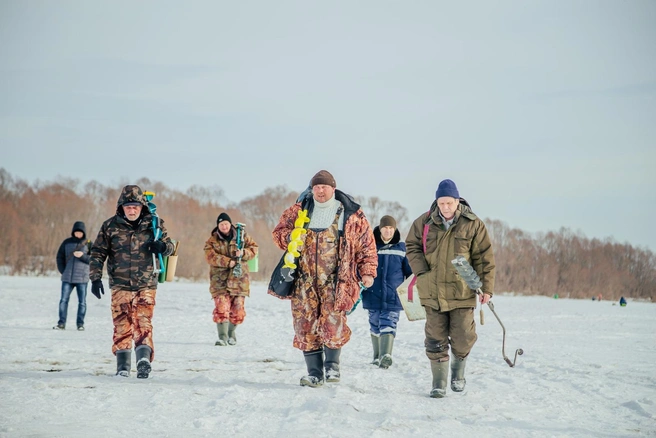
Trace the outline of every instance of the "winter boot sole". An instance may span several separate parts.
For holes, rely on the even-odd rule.
[[[304,386],[316,388],[317,387],[321,387],[324,383],[323,379],[313,376],[305,376],[300,379],[300,386]]]
[[[446,390],[439,388],[435,388],[431,390],[430,395],[431,398],[444,398],[446,395]]]
[[[326,369],[326,377],[325,381],[331,383],[335,383],[340,381],[340,372],[337,370],[332,369],[328,369],[327,371]]]
[[[467,380],[464,379],[460,380],[452,380],[451,383],[451,390],[454,392],[463,392],[465,389],[466,381]]]
[[[137,364],[137,378],[144,379],[148,378],[151,371],[152,370],[151,365],[149,360],[145,358],[142,358]]]
[[[386,354],[381,357],[379,367],[385,369],[389,368],[392,364],[393,362],[392,357],[390,354]]]

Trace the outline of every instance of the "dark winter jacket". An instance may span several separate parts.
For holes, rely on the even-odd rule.
[[[61,274],[61,281],[68,283],[87,283],[89,280],[89,262],[90,258],[89,251],[90,243],[86,238],[86,230],[84,222],[79,221],[74,223],[71,233],[71,236],[63,241],[58,250],[56,258],[58,270]],[[80,240],[74,236],[75,231],[81,231],[83,236]],[[78,258],[72,254],[77,251],[81,251],[84,254]]]
[[[153,255],[147,248],[147,244],[154,239],[152,216],[142,192],[138,186],[130,185],[125,187],[117,203],[116,215],[105,221],[102,225],[91,250],[90,273],[91,281],[101,279],[103,266],[106,260],[110,287],[121,290],[138,291],[157,288],[158,280],[153,268]],[[140,202],[143,206],[141,216],[135,224],[131,224],[124,215],[122,205],[128,202]],[[166,243],[166,249],[162,256],[170,255],[174,251],[174,246],[167,234],[164,221],[160,219],[160,226],[162,233],[160,240]]]
[[[344,206],[344,228],[342,233],[340,230],[340,241],[338,246],[339,260],[337,276],[335,311],[349,311],[359,297],[360,291],[359,280],[364,275],[376,276],[377,258],[375,248],[375,242],[371,228],[360,206],[348,195],[336,189],[334,198]],[[311,217],[314,206],[314,197],[308,197],[303,203],[299,202],[284,211],[278,224],[272,232],[274,243],[281,249],[285,250],[299,212],[302,208],[307,208],[309,217]],[[274,292],[269,289],[268,294],[276,296]]]
[[[400,241],[400,232],[396,230],[390,242],[386,244],[382,241],[378,225],[373,232],[378,253],[378,263],[377,274],[373,286],[363,291],[362,296],[363,308],[372,310],[397,311],[403,310],[398,294],[396,290],[412,272],[406,254],[406,244]]]
[[[463,256],[471,265],[480,277],[483,292],[492,295],[494,290],[495,270],[495,262],[491,242],[485,225],[473,212],[467,203],[461,198],[452,227],[446,230],[439,215],[439,209],[434,201],[429,212],[423,214],[414,221],[406,238],[407,254],[413,272],[417,277],[416,284],[421,304],[443,312],[459,308],[476,308],[476,295],[459,276],[451,261],[457,256]],[[428,229],[424,251],[423,232],[426,224]]]

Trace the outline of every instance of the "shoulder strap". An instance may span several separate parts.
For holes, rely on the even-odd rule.
[[[429,229],[430,224],[432,221],[430,218],[430,210],[426,213],[429,214],[427,222],[424,224],[422,236],[423,251],[425,255],[426,254],[427,248],[427,236]]]

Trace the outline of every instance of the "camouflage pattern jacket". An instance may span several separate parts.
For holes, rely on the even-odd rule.
[[[338,263],[335,310],[348,312],[359,298],[360,290],[359,282],[362,275],[369,275],[375,278],[377,274],[378,257],[375,241],[371,227],[359,205],[348,195],[336,189],[335,198],[344,206],[344,230],[340,234],[340,239],[338,249]],[[286,250],[291,232],[294,228],[294,223],[302,206],[300,201],[283,212],[279,222],[272,233],[274,243],[281,249]],[[310,196],[302,207],[307,209],[311,218],[314,201]],[[268,291],[272,295],[278,297],[274,292]]]
[[[110,289],[137,291],[157,288],[158,278],[154,273],[152,253],[146,249],[147,243],[153,240],[154,236],[152,224],[152,216],[148,209],[147,203],[140,189],[136,186],[126,186],[123,191],[117,203],[117,214],[104,222],[91,249],[90,276],[91,281],[101,279],[103,266],[106,260]],[[122,204],[135,201],[143,204],[142,214],[139,222],[134,228],[125,218],[122,212]],[[162,232],[161,240],[166,243],[166,250],[161,256],[169,255],[174,251],[174,246],[167,234],[164,221],[160,219],[160,224]]]
[[[207,262],[210,266],[209,277],[210,275],[210,292],[212,297],[228,294],[232,296],[249,296],[250,292],[250,285],[249,270],[247,261],[255,258],[258,252],[258,246],[248,233],[244,232],[244,243],[241,267],[242,267],[242,276],[238,278],[233,275],[233,268],[228,267],[232,260],[237,261],[236,252],[237,248],[235,236],[236,236],[236,229],[233,224],[231,231],[231,238],[228,240],[218,231],[218,227],[213,229],[210,237],[206,242],[204,247],[205,257]]]
[[[472,211],[468,204],[461,198],[453,224],[446,231],[439,214],[439,210],[435,201],[429,212],[423,214],[413,222],[406,239],[407,255],[412,271],[417,277],[416,284],[421,304],[443,312],[459,308],[475,308],[477,304],[476,295],[459,276],[451,261],[458,255],[464,256],[478,274],[482,282],[481,291],[493,295],[495,274],[495,262],[491,243],[485,225]],[[426,239],[426,248],[424,253],[423,233],[425,225],[429,225]]]

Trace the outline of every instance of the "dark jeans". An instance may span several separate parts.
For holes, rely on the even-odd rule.
[[[66,325],[69,301],[73,288],[76,288],[78,297],[77,326],[83,326],[86,312],[86,295],[88,283],[72,283],[62,282],[61,297],[59,304],[59,318],[58,325]]]
[[[399,320],[400,312],[394,311],[373,310],[369,309],[369,321],[371,334],[378,335],[382,335],[389,334],[396,335],[397,324]]]

